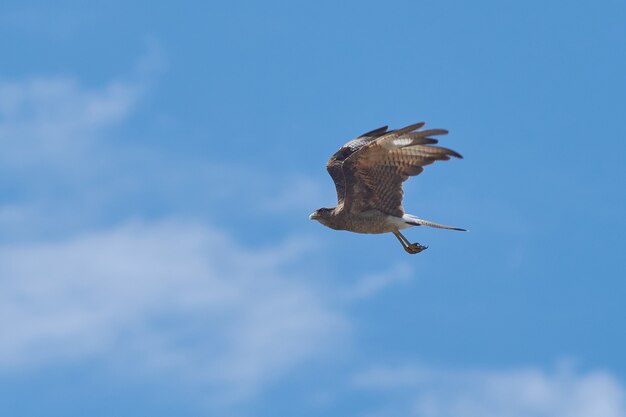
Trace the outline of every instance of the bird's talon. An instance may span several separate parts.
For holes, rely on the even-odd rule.
[[[424,246],[418,243],[414,243],[407,246],[407,252],[411,254],[415,254],[419,253],[428,248],[427,246]]]

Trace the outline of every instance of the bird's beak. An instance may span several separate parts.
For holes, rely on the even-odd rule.
[[[315,216],[316,213],[314,212],[310,214],[309,217],[310,220],[316,220],[317,218],[316,214]]]

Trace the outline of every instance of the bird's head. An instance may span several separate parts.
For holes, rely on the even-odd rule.
[[[314,220],[316,220],[323,224],[325,224],[327,220],[331,218],[333,214],[333,209],[331,208],[320,208],[315,211],[309,215],[309,219]]]

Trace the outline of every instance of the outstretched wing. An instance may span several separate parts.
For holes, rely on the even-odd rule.
[[[451,156],[462,158],[460,154],[449,149],[432,145],[439,141],[429,136],[447,134],[447,130],[439,129],[417,130],[426,124],[422,122],[380,135],[368,141],[344,159],[341,168],[345,184],[344,207],[353,212],[360,212],[375,209],[387,214],[400,217],[404,214],[402,203],[403,194],[402,183],[410,177],[420,174],[425,166],[439,160],[448,160]]]
[[[338,203],[338,207],[344,204],[346,189],[346,182],[342,166],[345,160],[350,156],[375,139],[386,133],[388,128],[386,125],[382,127],[363,134],[356,138],[348,142],[339,149],[329,160],[327,164],[327,170],[334,181],[337,193]]]

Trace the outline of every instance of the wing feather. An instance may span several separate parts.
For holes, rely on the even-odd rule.
[[[416,131],[425,124],[422,122],[370,138],[347,156],[338,164],[333,166],[334,173],[333,178],[341,173],[343,192],[340,202],[352,212],[360,212],[375,209],[388,214],[400,217],[404,214],[402,203],[403,194],[402,183],[412,176],[418,175],[423,171],[423,167],[429,165],[438,160],[448,160],[452,157],[463,158],[458,152],[442,147],[429,145],[435,144],[438,140],[428,137],[449,133],[443,129],[433,129]],[[339,196],[338,180],[335,180]]]
[[[331,157],[327,163],[327,170],[335,184],[337,195],[338,205],[343,205],[344,203],[346,191],[346,179],[343,170],[343,162],[352,155],[370,142],[387,133],[388,126],[383,126],[361,135],[345,144]]]

